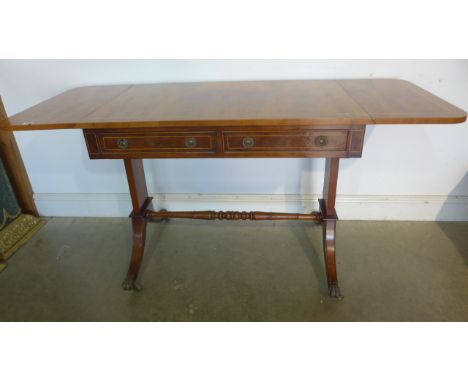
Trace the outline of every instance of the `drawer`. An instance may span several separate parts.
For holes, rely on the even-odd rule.
[[[213,127],[203,126],[194,128],[181,126],[176,128],[156,127],[143,127],[107,129],[91,128],[83,130],[90,158],[95,159],[142,158],[245,158],[278,157],[288,158],[297,157],[357,157],[361,156],[365,127],[361,126],[325,126],[315,127],[293,126],[264,126],[260,127],[240,126],[227,127],[217,126]]]
[[[348,130],[302,130],[282,132],[283,131],[223,131],[223,149],[225,153],[232,153],[236,152],[249,153],[266,153],[273,152],[296,153],[316,151],[316,152],[337,151],[346,151],[347,147],[348,134]]]
[[[90,131],[85,131],[85,136],[88,146],[88,151],[92,157],[130,157],[135,156],[156,157],[163,156],[174,157],[181,156],[181,157],[199,154],[212,154],[216,153],[216,131],[151,131],[110,131],[110,132],[95,130]]]

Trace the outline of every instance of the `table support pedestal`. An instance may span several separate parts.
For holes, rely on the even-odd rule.
[[[132,202],[133,209],[131,214],[133,234],[133,249],[127,276],[122,284],[123,289],[128,290],[140,289],[135,283],[141,266],[145,246],[146,230],[147,222],[158,222],[174,218],[214,220],[293,220],[316,221],[323,224],[323,241],[329,296],[336,298],[342,298],[338,284],[336,268],[335,251],[336,222],[338,219],[335,209],[336,192],[339,162],[339,158],[327,158],[325,176],[323,199],[319,199],[320,212],[313,212],[309,214],[268,212],[253,211],[249,212],[241,211],[168,211],[164,210],[154,211],[150,208],[152,199],[148,195],[142,159],[124,159],[125,166]]]
[[[339,168],[339,158],[327,158],[325,172],[323,194],[323,199],[319,199],[320,210],[322,218],[323,240],[323,245],[327,278],[329,295],[339,299],[343,298],[339,289],[336,267],[336,252],[335,248],[336,228],[336,222],[338,219],[335,208],[337,184]]]
[[[125,279],[122,284],[122,289],[129,290],[139,289],[136,284],[136,280],[141,266],[144,252],[146,237],[146,231],[147,219],[145,215],[146,211],[151,204],[151,199],[148,195],[142,159],[124,159],[124,163],[128,181],[133,208],[130,216],[132,220],[133,242],[132,254],[128,271]]]

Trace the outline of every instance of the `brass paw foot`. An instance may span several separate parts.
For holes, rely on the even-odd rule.
[[[329,296],[336,299],[341,300],[345,297],[341,294],[339,286],[336,284],[329,284],[328,288]]]
[[[123,282],[122,284],[122,288],[125,290],[134,290],[138,291],[142,288],[139,286],[138,286],[133,278],[127,277]]]

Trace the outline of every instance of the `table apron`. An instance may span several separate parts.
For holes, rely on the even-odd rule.
[[[131,159],[154,158],[289,158],[311,157],[338,158],[361,157],[365,131],[365,126],[348,125],[318,126],[309,126],[217,127],[166,128],[162,127],[146,128],[83,129],[90,159]]]

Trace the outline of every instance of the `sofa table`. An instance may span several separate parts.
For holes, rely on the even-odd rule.
[[[322,224],[325,262],[329,296],[341,299],[336,269],[335,244],[337,215],[335,205],[340,158],[361,158],[366,124],[444,124],[459,123],[466,120],[466,112],[406,81],[391,79],[353,79],[349,80],[307,80],[220,82],[93,86],[72,89],[8,118],[4,115],[0,120],[2,130],[82,129],[90,159],[124,159],[132,203],[133,246],[129,269],[123,284],[124,290],[136,289],[136,281],[144,253],[147,222],[171,218],[237,220],[296,220],[315,221]],[[148,195],[142,159],[147,158],[261,158],[326,157],[326,165],[323,198],[319,200],[320,212],[302,213],[187,211],[154,211],[151,207],[151,199]]]

